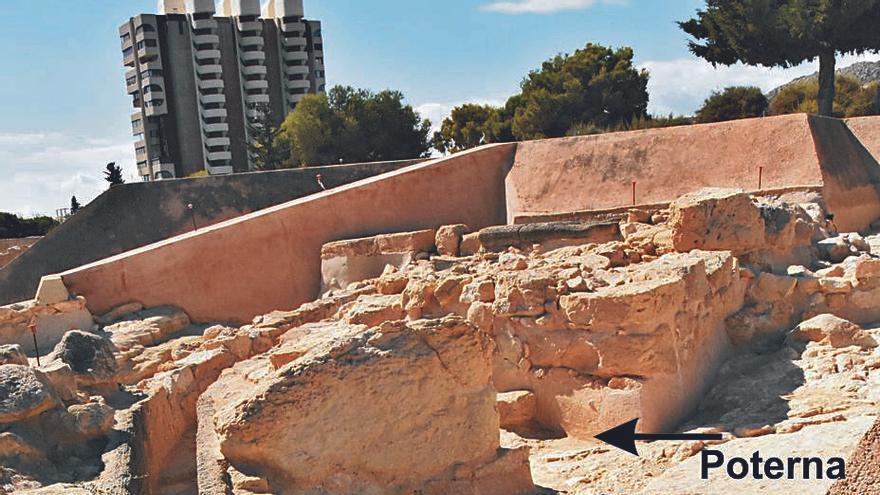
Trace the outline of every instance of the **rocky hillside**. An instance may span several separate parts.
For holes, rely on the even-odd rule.
[[[839,234],[825,220],[821,197],[807,190],[780,197],[753,197],[738,191],[713,189],[687,195],[663,209],[630,211],[619,218],[583,223],[550,223],[492,227],[470,234],[466,225],[330,243],[322,251],[325,294],[299,308],[266,314],[243,326],[193,324],[185,313],[172,307],[145,309],[135,301],[96,319],[96,327],[68,332],[39,365],[16,345],[0,349],[0,486],[7,490],[37,493],[274,494],[380,494],[712,493],[825,494],[835,480],[732,480],[719,471],[701,481],[698,455],[704,447],[746,457],[757,449],[767,456],[854,456],[854,468],[869,478],[874,436],[857,445],[876,419],[880,397],[880,235]],[[592,436],[636,417],[641,431],[721,432],[722,441],[644,443],[639,458],[597,442]],[[869,481],[856,479],[861,493],[872,494]]]
[[[880,62],[858,62],[846,67],[836,70],[837,75],[843,75],[852,77],[859,81],[863,86],[875,81],[880,81]],[[787,86],[810,80],[818,80],[818,71],[810,75],[797,78],[768,92],[767,97],[772,100],[779,92],[779,91]]]

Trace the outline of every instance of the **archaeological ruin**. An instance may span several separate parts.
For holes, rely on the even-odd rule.
[[[794,115],[673,128],[493,145],[399,168],[283,202],[43,277],[31,299],[0,307],[0,490],[37,494],[331,494],[715,494],[720,493],[879,494],[880,290],[880,116],[846,120]],[[755,476],[731,477],[726,469],[700,469],[705,448],[726,459],[846,459],[847,479]],[[638,433],[718,434],[719,440],[639,441],[637,457],[593,437],[636,418]]]

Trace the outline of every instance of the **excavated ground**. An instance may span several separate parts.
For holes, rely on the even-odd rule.
[[[733,455],[852,456],[861,475],[835,493],[879,493],[868,480],[877,436],[860,441],[877,418],[880,386],[880,236],[839,235],[826,229],[820,198],[755,199],[733,191],[710,190],[682,198],[665,211],[633,212],[614,229],[576,228],[544,229],[532,245],[519,229],[511,239],[498,229],[468,235],[465,226],[337,243],[325,249],[328,293],[298,309],[262,315],[246,326],[194,325],[183,311],[172,307],[145,309],[135,302],[99,318],[97,327],[68,333],[38,367],[13,345],[0,349],[0,378],[7,395],[0,399],[0,484],[4,490],[43,493],[499,493],[643,494],[666,493],[826,493],[834,481],[730,480],[715,472],[708,482],[699,479],[698,454],[705,446]],[[642,431],[724,432],[720,442],[659,442],[639,444],[640,458],[592,440],[593,435],[638,416]],[[340,267],[377,265],[381,268],[340,283]]]

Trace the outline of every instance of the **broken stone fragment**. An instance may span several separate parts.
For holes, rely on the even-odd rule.
[[[203,394],[199,408],[200,435],[198,457],[203,460],[212,459],[267,482],[273,493],[288,485],[310,493],[333,487],[332,493],[526,493],[532,488],[526,460],[506,461],[510,452],[500,449],[494,387],[491,382],[492,346],[486,336],[458,317],[391,323],[372,328],[343,324],[313,334],[290,330],[281,347],[289,347],[288,362],[277,369],[264,356],[244,361],[229,370]],[[214,472],[213,461],[199,464],[199,487],[228,485],[225,472]],[[517,480],[517,487],[503,480]]]
[[[537,401],[535,395],[530,391],[511,391],[513,392],[499,393],[497,397],[497,404],[499,415],[501,428],[510,431],[514,431],[532,426],[535,420],[537,405]]]
[[[678,252],[687,252],[694,249],[732,251],[736,254],[743,254],[764,247],[765,239],[765,224],[759,208],[745,192],[735,189],[706,188],[694,193],[684,195],[672,203],[669,222],[673,232],[673,245]]]
[[[435,241],[438,254],[445,256],[459,256],[462,237],[469,232],[468,226],[463,224],[441,226],[437,230]]]
[[[66,333],[51,354],[47,357],[47,361],[59,360],[70,366],[76,376],[77,382],[86,385],[93,385],[111,380],[118,370],[117,363],[114,354],[114,347],[111,341],[103,336],[77,330],[73,330]]]
[[[801,323],[790,333],[790,338],[796,341],[807,342],[818,342],[830,345],[835,348],[840,348],[852,346],[858,346],[864,348],[875,348],[879,343],[859,326],[849,321],[831,314],[822,314]]]
[[[0,365],[7,364],[14,364],[28,366],[28,360],[26,355],[20,345],[15,344],[11,345],[4,345],[0,346]]]
[[[38,372],[30,367],[13,364],[0,365],[0,425],[12,423],[27,419],[57,406],[59,402],[57,397],[49,382]]]

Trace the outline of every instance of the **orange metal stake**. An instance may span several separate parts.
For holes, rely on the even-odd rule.
[[[636,206],[636,181],[633,181],[632,184],[632,205],[635,206]]]

